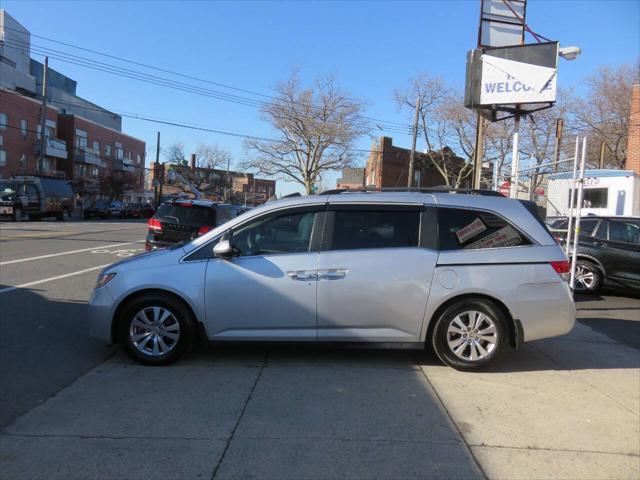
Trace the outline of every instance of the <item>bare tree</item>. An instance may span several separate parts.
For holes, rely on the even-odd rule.
[[[472,112],[464,108],[462,100],[444,82],[440,77],[432,77],[422,74],[409,81],[409,87],[403,90],[395,90],[394,96],[398,106],[414,112],[416,107],[416,101],[420,98],[420,106],[418,114],[419,122],[418,128],[420,136],[426,145],[426,156],[441,176],[445,185],[459,188],[472,172],[472,161],[475,149],[475,139],[474,135],[476,120]],[[464,157],[462,163],[454,153],[452,146],[460,149]]]
[[[587,78],[588,93],[585,98],[575,99],[571,105],[572,115],[575,120],[574,125],[586,132],[590,139],[588,157],[591,164],[597,164],[601,142],[605,142],[605,165],[617,168],[624,168],[626,164],[627,150],[627,142],[629,127],[630,102],[632,85],[640,82],[640,60],[633,65],[624,64],[617,67],[600,67],[595,74]]]
[[[195,169],[191,169],[190,160],[187,156],[184,144],[177,142],[169,146],[166,153],[167,162],[175,165],[176,170],[194,186],[200,190],[205,184],[214,183],[218,188],[224,189],[225,176],[220,173],[215,171],[219,169],[227,169],[231,162],[231,156],[229,152],[223,149],[216,144],[200,144],[195,151]],[[183,190],[187,190],[186,186],[182,186]]]
[[[369,128],[362,122],[361,115],[364,110],[364,103],[338,88],[334,76],[318,79],[312,87],[303,88],[295,70],[287,80],[279,83],[274,87],[275,99],[262,110],[262,118],[271,124],[278,133],[278,137],[272,141],[257,139],[247,141],[245,145],[251,157],[241,166],[269,176],[276,176],[303,184],[308,195],[312,193],[319,176],[324,172],[341,169],[352,165],[354,158],[352,149],[356,139],[369,132]]]

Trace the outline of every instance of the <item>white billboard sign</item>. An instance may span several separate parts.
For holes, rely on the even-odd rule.
[[[556,97],[556,69],[542,66],[505,59],[483,54],[482,59],[482,65],[480,105],[497,105],[520,104],[543,102],[554,102]]]

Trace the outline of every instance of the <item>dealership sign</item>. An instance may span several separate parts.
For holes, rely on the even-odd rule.
[[[556,95],[556,69],[492,56],[485,53],[482,57],[482,67],[480,105],[533,103],[544,102],[554,102]]]

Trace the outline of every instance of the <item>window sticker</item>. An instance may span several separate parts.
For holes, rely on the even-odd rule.
[[[457,238],[459,243],[461,244],[473,237],[486,230],[487,228],[480,218],[476,218],[473,222],[455,232]]]
[[[522,236],[512,227],[508,225],[506,227],[502,228],[483,238],[464,247],[464,249],[494,248],[501,247],[507,247],[522,244]]]

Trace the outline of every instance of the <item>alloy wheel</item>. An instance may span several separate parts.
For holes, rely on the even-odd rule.
[[[451,320],[447,329],[447,343],[452,352],[459,358],[466,361],[474,361],[481,360],[487,357],[495,350],[498,340],[498,332],[494,320],[487,315],[478,311],[466,311],[457,315]]]
[[[157,306],[150,306],[144,308],[137,313],[131,322],[129,330],[129,335],[131,343],[137,350],[145,355],[156,357],[165,355],[174,349],[178,343],[180,336],[180,325],[177,319],[173,313],[165,307]]]
[[[595,282],[595,273],[591,269],[584,265],[578,264],[576,267],[576,271],[574,281],[574,289],[578,291],[589,291],[593,289]]]

